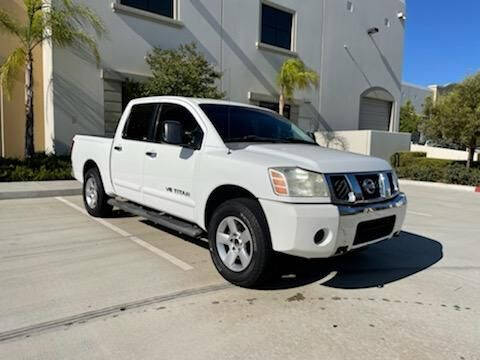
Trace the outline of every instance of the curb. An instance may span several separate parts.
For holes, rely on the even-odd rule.
[[[61,196],[67,196],[82,195],[82,188],[75,188],[73,189],[66,189],[44,190],[20,191],[0,192],[0,200],[16,199],[35,198],[39,198]]]
[[[403,179],[399,179],[399,183],[403,185],[416,185],[420,186],[447,189],[460,191],[480,193],[480,186],[466,186],[464,185],[450,184],[433,182],[419,181]]]

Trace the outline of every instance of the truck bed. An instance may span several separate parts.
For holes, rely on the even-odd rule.
[[[83,164],[88,163],[88,159],[94,161],[97,165],[100,171],[104,184],[105,190],[108,194],[113,192],[110,174],[110,156],[113,140],[113,138],[90,135],[76,135],[73,140],[74,142],[72,152],[72,162],[73,174],[76,179],[82,183],[83,183]]]

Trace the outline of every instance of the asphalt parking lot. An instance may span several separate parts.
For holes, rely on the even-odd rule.
[[[409,210],[404,231],[400,237],[371,246],[366,250],[329,260],[303,261],[284,257],[279,264],[279,276],[261,290],[249,290],[232,286],[224,281],[214,269],[205,243],[176,235],[123,213],[109,219],[98,220],[85,216],[80,196],[0,201],[0,359],[352,359],[480,359],[480,194],[413,186],[403,186],[409,198]]]

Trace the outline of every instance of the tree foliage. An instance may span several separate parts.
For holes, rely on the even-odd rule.
[[[104,25],[98,16],[88,7],[74,3],[73,0],[57,0],[51,5],[45,4],[43,0],[23,0],[26,16],[25,21],[12,17],[10,13],[0,9],[0,31],[14,36],[18,41],[18,45],[6,58],[0,66],[0,83],[9,97],[14,79],[21,70],[25,70],[25,157],[30,157],[34,155],[33,132],[33,50],[44,41],[49,40],[56,47],[83,46],[95,56],[97,63],[99,63],[99,54],[95,39],[87,30],[93,30],[98,37],[105,32]]]
[[[318,87],[319,76],[316,72],[306,67],[303,61],[297,58],[293,59],[289,59],[284,62],[277,76],[277,83],[280,89],[280,102],[279,111],[283,116],[283,108],[286,100],[291,100],[296,90],[303,90],[313,85]]]
[[[417,114],[412,102],[409,99],[400,109],[400,131],[410,133],[412,134],[412,139],[418,139],[419,135],[419,130],[418,128],[421,120],[421,116]]]
[[[467,163],[467,168],[471,165],[473,160],[475,149],[479,145],[480,133],[480,73],[466,78],[462,83],[458,84],[447,94],[438,98],[430,110],[430,116],[424,124],[423,129],[428,136],[432,138],[438,138],[453,143],[459,144],[468,148],[469,152],[469,159]]]
[[[215,70],[214,66],[208,62],[204,55],[197,51],[196,44],[191,44],[181,45],[179,48],[166,50],[156,48],[146,56],[146,61],[152,71],[153,77],[142,86],[135,88],[136,93],[142,96],[158,96],[165,95],[219,99],[224,97],[224,93],[220,91],[217,86],[218,81],[221,77],[221,73]]]
[[[13,50],[0,67],[1,83],[7,93],[11,90],[12,82],[16,74],[25,67],[28,57],[39,44],[46,40],[51,40],[53,44],[59,47],[65,47],[75,45],[86,45],[99,62],[99,54],[95,39],[86,30],[92,28],[99,37],[106,30],[101,20],[90,8],[75,3],[71,0],[61,0],[50,6],[44,4],[44,0],[23,0],[27,16],[26,22],[22,23],[20,19],[16,19],[0,8],[0,31],[14,35],[19,41],[19,46]]]

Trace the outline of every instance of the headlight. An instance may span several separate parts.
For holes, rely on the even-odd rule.
[[[275,194],[280,196],[301,197],[329,197],[329,193],[327,184],[323,175],[321,174],[293,167],[286,167],[284,168],[273,168],[269,169],[270,180]]]

